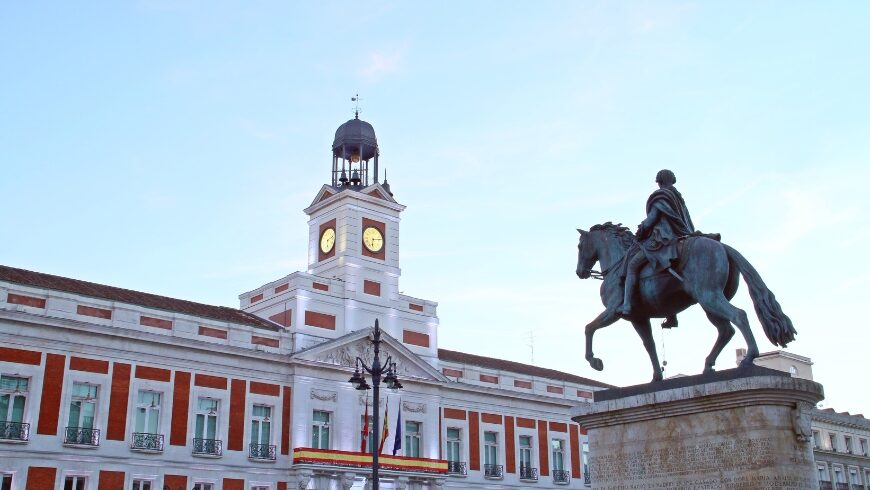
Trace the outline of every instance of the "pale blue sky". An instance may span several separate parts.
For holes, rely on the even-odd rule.
[[[870,265],[863,247],[870,237],[867,184],[870,179],[870,63],[870,4],[863,2],[383,2],[232,3],[164,1],[130,2],[5,2],[0,5],[0,163],[4,186],[0,263],[208,303],[238,306],[236,295],[306,266],[306,206],[329,177],[331,143],[335,128],[351,116],[350,96],[361,93],[364,118],[374,124],[396,198],[408,207],[402,219],[402,291],[439,302],[441,347],[529,362],[529,331],[534,331],[534,360],[538,364],[622,385],[648,381],[651,375],[642,345],[627,322],[599,332],[595,352],[605,360],[605,371],[597,374],[582,360],[583,326],[600,312],[596,282],[575,278],[577,229],[610,220],[637,226],[657,169],[672,168],[699,229],[719,232],[755,265],[795,323],[799,335],[789,350],[813,358],[816,379],[826,386],[826,406],[854,412],[870,412],[870,393],[866,389],[868,325],[862,312],[870,295]],[[682,315],[680,329],[663,334],[669,373],[699,373],[716,331],[697,308]],[[748,311],[762,351],[770,350],[742,287],[736,303]],[[742,340],[735,336],[720,359],[720,368],[731,367]]]

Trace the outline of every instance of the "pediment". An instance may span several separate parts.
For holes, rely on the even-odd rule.
[[[372,197],[383,200],[388,202],[397,203],[397,202],[383,186],[379,183],[375,183],[361,190],[361,192]]]
[[[369,328],[354,332],[334,340],[328,341],[298,352],[291,357],[295,360],[302,360],[352,369],[356,366],[356,358],[360,356],[369,366],[374,356],[374,349],[370,339],[373,329]],[[419,356],[412,352],[399,341],[382,331],[381,336],[380,357],[382,364],[389,356],[396,363],[398,378],[445,382],[449,381],[445,376]]]
[[[322,187],[314,199],[309,207],[322,202],[337,194],[337,191],[331,187],[327,185],[323,185]]]

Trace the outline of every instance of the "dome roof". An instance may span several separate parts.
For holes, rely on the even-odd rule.
[[[348,153],[352,149],[362,147],[361,159],[368,160],[377,154],[377,142],[373,126],[367,122],[354,118],[341,125],[336,131],[334,141],[332,146],[334,155],[342,157],[342,146],[346,146]]]

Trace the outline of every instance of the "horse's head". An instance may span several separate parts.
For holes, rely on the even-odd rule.
[[[580,235],[578,243],[578,259],[576,273],[580,279],[585,279],[590,277],[592,273],[592,268],[598,260],[597,248],[591,242],[590,232],[581,229],[577,229]]]

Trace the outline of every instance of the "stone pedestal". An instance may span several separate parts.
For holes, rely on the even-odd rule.
[[[809,411],[823,396],[822,386],[815,382],[791,377],[778,371],[755,367],[748,369],[735,369],[708,375],[677,378],[658,383],[595,392],[595,403],[575,409],[573,420],[587,429],[590,448],[589,470],[593,489],[610,490],[651,489],[818,489],[814,466]]]

